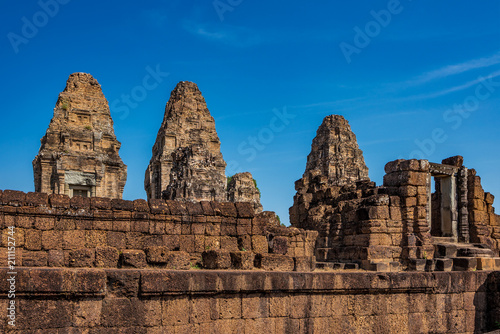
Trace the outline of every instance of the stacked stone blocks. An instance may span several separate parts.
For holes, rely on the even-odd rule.
[[[274,213],[266,212],[255,215],[253,205],[249,203],[207,202],[185,202],[158,200],[141,200],[129,201],[117,199],[70,197],[63,195],[52,195],[5,190],[0,192],[0,223],[3,231],[1,261],[6,266],[7,226],[16,226],[17,256],[18,265],[33,267],[83,267],[188,269],[205,265],[202,261],[207,253],[215,253],[230,259],[235,258],[225,269],[252,269],[257,265],[265,269],[272,268],[264,263],[278,259],[280,263],[294,263],[293,267],[273,267],[278,270],[304,270],[303,263],[310,263],[308,270],[313,270],[313,254],[317,232],[278,226]],[[261,262],[249,261],[257,257]]]

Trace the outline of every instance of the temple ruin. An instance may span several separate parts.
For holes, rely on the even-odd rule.
[[[228,200],[231,202],[249,202],[253,204],[254,208],[257,213],[262,212],[263,208],[260,202],[260,192],[257,188],[257,184],[255,179],[253,179],[252,174],[248,172],[238,173],[229,178],[228,183]]]
[[[297,192],[290,213],[292,226],[319,231],[316,247],[316,255],[319,265],[332,268],[340,268],[349,265],[369,270],[386,271],[413,270],[429,271],[446,270],[493,269],[498,259],[500,232],[500,217],[493,212],[493,195],[484,192],[476,172],[463,166],[463,157],[454,157],[443,160],[442,164],[430,163],[426,160],[398,160],[388,163],[385,168],[384,184],[378,187],[368,179],[366,167],[354,135],[345,119],[340,116],[327,116],[314,139],[303,178],[295,183]],[[431,189],[434,178],[435,190]]]
[[[55,107],[53,117],[45,135],[41,140],[41,146],[38,154],[33,161],[35,191],[52,194],[64,194],[70,196],[122,198],[127,176],[127,167],[122,161],[119,155],[120,143],[116,139],[109,107],[99,84],[90,74],[82,73],[75,73],[70,75],[65,88],[60,94]]]
[[[0,190],[1,266],[15,281],[15,329],[10,325],[12,280],[0,283],[0,333],[365,333],[483,333],[500,327],[500,217],[494,213],[494,196],[484,191],[476,171],[465,167],[463,157],[455,156],[434,164],[424,160],[396,160],[386,164],[383,185],[378,186],[369,179],[367,166],[350,125],[341,115],[326,116],[313,141],[303,177],[294,184],[297,192],[290,210],[291,227],[284,227],[274,212],[262,210],[258,186],[250,173],[240,173],[226,179],[224,162],[213,119],[196,84],[181,81],[171,94],[144,181],[148,199],[120,200],[126,176],[126,166],[121,161],[107,103],[97,82],[89,74],[71,74],[65,91],[60,94],[53,117],[34,164],[36,192]]]
[[[179,83],[172,92],[169,100],[166,106],[164,118],[158,133],[156,141],[153,147],[151,160],[145,174],[145,188],[148,199],[164,199],[211,200],[226,201],[226,181],[225,170],[226,164],[220,151],[220,141],[215,128],[215,122],[208,109],[205,101],[197,85],[191,82],[184,81]]]

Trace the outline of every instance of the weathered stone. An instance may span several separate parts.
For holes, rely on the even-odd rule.
[[[153,148],[153,155],[145,174],[145,187],[148,199],[156,199],[164,197],[168,199],[201,200],[213,200],[226,201],[226,190],[225,164],[220,149],[220,142],[216,132],[214,120],[207,107],[204,99],[196,84],[189,82],[180,82],[172,92],[165,110],[165,115]]]
[[[95,251],[92,249],[84,248],[86,249],[80,249],[72,251],[70,251],[69,256],[69,265],[72,267],[93,267],[95,258]]]
[[[255,266],[262,269],[266,270],[275,271],[273,270],[280,271],[293,271],[295,264],[293,258],[285,255],[275,254],[257,254],[255,258]]]
[[[452,157],[442,160],[442,164],[447,165],[451,165],[457,167],[462,167],[464,162],[464,158],[461,156],[455,156],[453,157]]]
[[[146,254],[141,250],[124,250],[122,254],[121,255],[121,261],[123,266],[126,267],[143,268],[147,266],[146,258]]]
[[[302,257],[298,256],[293,258],[294,260],[294,271],[301,272],[308,272],[313,271],[316,267],[316,258],[313,256],[304,256]]]
[[[287,254],[289,245],[289,240],[287,237],[277,236],[275,237],[274,237],[270,243],[270,247],[271,253],[280,254],[284,255]]]
[[[228,191],[228,200],[231,202],[249,202],[253,204],[254,209],[256,213],[262,212],[263,208],[260,202],[260,192],[258,188],[255,179],[253,179],[252,174],[247,172],[236,174],[229,178],[227,193]]]
[[[126,180],[127,170],[118,153],[121,145],[117,140],[114,133],[109,107],[99,84],[91,75],[83,73],[75,73],[70,75],[65,90],[60,94],[54,110],[54,115],[45,135],[42,139],[40,150],[33,162],[35,185],[35,191],[52,194],[65,194],[71,196],[121,198]]]
[[[232,266],[233,269],[248,270],[249,270],[253,269],[254,265],[255,254],[253,252],[245,251],[241,251],[237,252],[232,252],[230,253]]]
[[[190,269],[190,256],[187,252],[181,251],[170,251],[169,247],[159,246],[154,247],[150,247],[146,249],[146,253],[148,262],[158,264],[162,264],[168,269]]]
[[[231,257],[230,252],[221,250],[210,250],[202,253],[202,260],[204,268],[211,269],[227,269],[231,267]]]
[[[112,247],[96,247],[95,256],[95,266],[98,267],[111,268],[115,268],[118,266],[119,256],[119,252],[116,248]]]

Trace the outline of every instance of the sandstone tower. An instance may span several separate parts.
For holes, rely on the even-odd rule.
[[[294,198],[294,204],[290,209],[290,218],[292,226],[302,227],[307,219],[309,210],[316,206],[320,206],[321,198],[316,199],[318,193],[331,187],[340,187],[362,181],[369,181],[368,170],[364,160],[363,153],[359,148],[355,134],[352,131],[347,120],[338,114],[325,117],[317,131],[317,135],[313,140],[310,154],[308,155],[306,168],[302,178],[296,182],[295,188],[297,192]]]
[[[145,189],[149,200],[162,198],[193,201],[208,200],[227,201],[225,169],[226,164],[220,151],[220,142],[215,127],[215,122],[208,109],[205,101],[200,91],[195,83],[183,81],[175,87],[166,106],[164,118],[158,133],[156,141],[153,147],[151,160],[145,174]]]
[[[260,202],[260,192],[257,187],[256,182],[253,178],[251,173],[247,172],[242,173],[238,173],[229,178],[228,187],[228,200],[231,202],[251,202],[253,205],[256,213],[262,212],[263,208],[262,204]]]
[[[70,75],[64,91],[60,94],[54,110],[54,115],[45,135],[41,140],[41,146],[38,154],[33,161],[35,188],[36,192],[59,194],[65,194],[71,196],[121,198],[127,177],[127,167],[122,161],[119,155],[120,143],[116,139],[109,107],[99,84],[90,74],[82,73],[75,73]]]

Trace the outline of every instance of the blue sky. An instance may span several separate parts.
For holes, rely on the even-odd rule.
[[[99,81],[110,104],[118,140],[122,142],[121,157],[129,167],[124,199],[146,198],[143,186],[144,174],[169,95],[178,81],[187,80],[197,83],[214,118],[230,173],[250,171],[258,182],[265,210],[275,211],[287,222],[288,208],[293,204],[294,182],[302,176],[312,140],[323,118],[331,114],[341,114],[349,120],[365,156],[372,180],[381,185],[385,163],[394,159],[416,157],[438,162],[447,157],[459,154],[465,156],[465,164],[477,170],[487,191],[500,196],[499,155],[500,133],[500,1],[471,2],[410,0],[394,1],[299,1],[275,2],[255,0],[179,1],[108,1],[49,0],[45,1],[9,2],[0,13],[0,36],[2,91],[0,188],[33,191],[32,161],[52,116],[55,103],[69,75],[74,72],[89,72]],[[144,88],[143,81],[150,71],[160,72],[156,84]],[[136,96],[127,105],[123,95]]]

